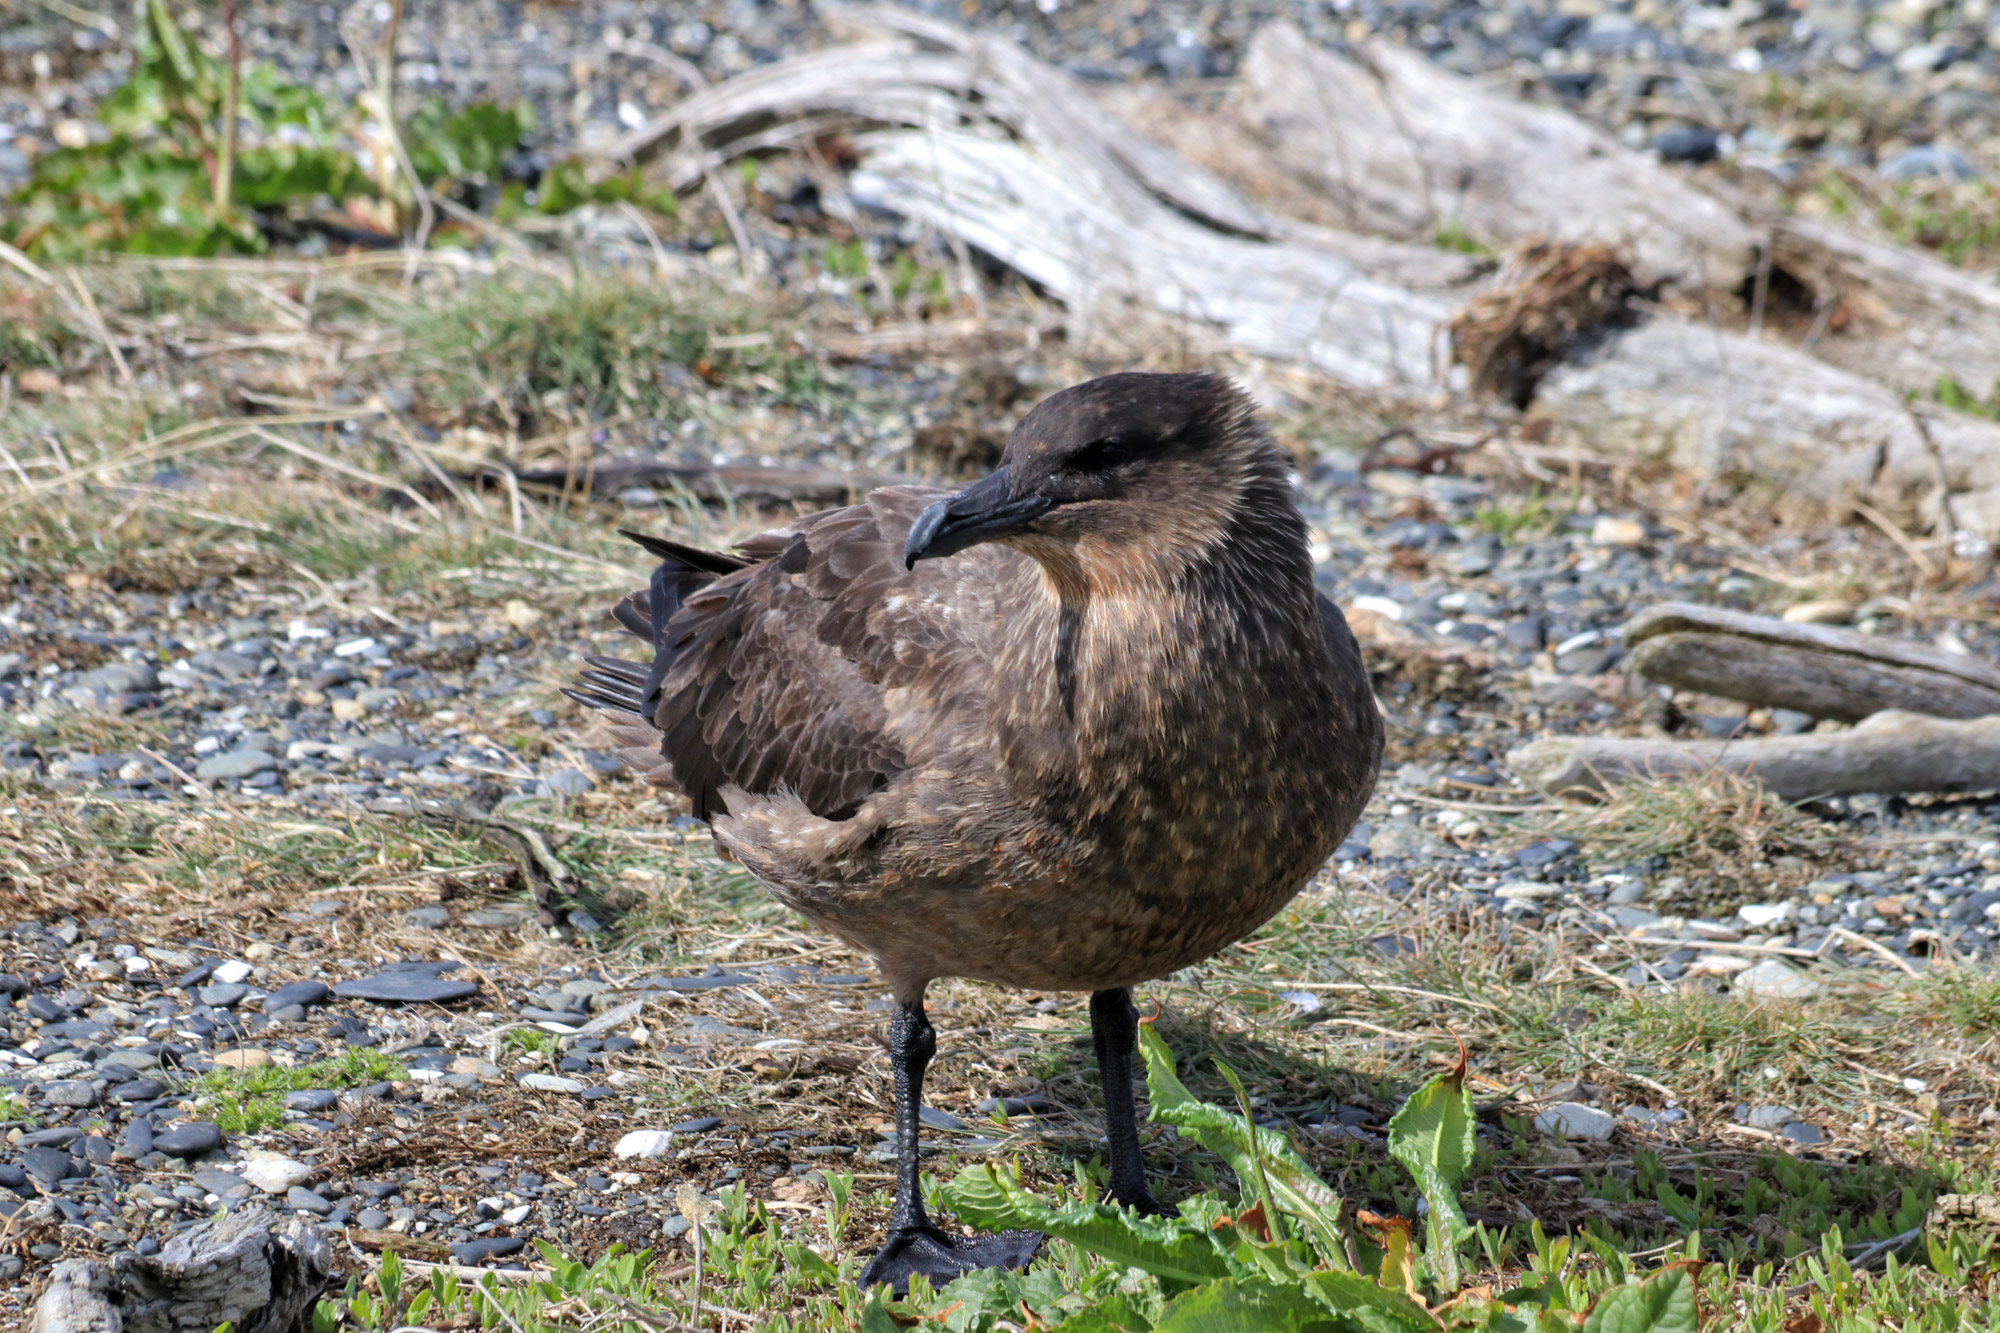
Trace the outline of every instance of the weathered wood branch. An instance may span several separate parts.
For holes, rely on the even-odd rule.
[[[1763,706],[1792,709],[1819,717],[1851,722],[1890,708],[1952,719],[2000,714],[2000,670],[1981,660],[1927,646],[1828,626],[1789,623],[1779,619],[1684,603],[1671,603],[1647,609],[1626,628],[1629,666],[1649,679],[1671,686]]]
[[[837,11],[877,37],[762,68],[697,94],[612,150],[628,154],[676,141],[691,179],[740,145],[764,143],[785,119],[884,127],[856,136],[864,163],[847,181],[855,200],[895,210],[982,249],[1045,287],[1075,315],[1080,333],[1141,330],[1198,347],[1226,346],[1310,366],[1352,387],[1388,396],[1427,397],[1451,383],[1440,330],[1473,298],[1507,296],[1487,265],[1437,248],[1282,218],[1097,105],[1074,80],[1012,45],[900,11]],[[1387,46],[1365,48],[1366,64],[1312,48],[1281,24],[1259,36],[1249,71],[1250,104],[1268,108],[1265,176],[1296,175],[1367,224],[1428,237],[1436,221],[1454,222],[1503,245],[1531,231],[1619,246],[1655,275],[1734,286],[1751,270],[1748,224],[1710,193],[1559,111],[1524,106]],[[2000,536],[2000,425],[1931,407],[1909,408],[1899,391],[1791,348],[1698,325],[1660,311],[1633,311],[1596,330],[1566,328],[1559,347],[1518,349],[1534,371],[1518,392],[1564,443],[1675,464],[1824,511],[1860,497],[1932,529]]]
[[[33,1333],[209,1333],[227,1322],[239,1333],[290,1333],[324,1291],[331,1280],[333,1256],[326,1234],[302,1219],[282,1223],[262,1205],[233,1210],[174,1236],[156,1256],[121,1251],[108,1266],[94,1261],[72,1260],[57,1264],[36,1307]]]
[[[2000,534],[2000,506],[1984,503],[2000,486],[2000,425],[1935,407],[1915,407],[1890,388],[1780,345],[1662,315],[1613,331],[1547,371],[1536,391],[1529,416],[1547,418],[1558,438],[1607,453],[1667,460],[1697,476],[1768,489],[1772,496],[1826,507],[1858,495],[1900,509],[1914,502],[1928,520],[1939,516],[1935,500],[1949,488],[1956,525],[1988,535]]]
[[[1774,263],[1812,289],[1820,301],[1842,303],[1847,317],[1838,328],[1828,328],[1814,346],[1814,355],[1851,371],[1926,397],[1933,394],[1940,379],[1948,376],[1976,394],[1985,395],[2000,378],[2000,284],[1919,250],[1873,240],[1828,221],[1783,215],[1771,221]]]
[[[1507,763],[1524,780],[1548,793],[1598,794],[1623,779],[1684,776],[1716,768],[1755,777],[1784,800],[1863,793],[1978,791],[2000,789],[2000,716],[1951,721],[1901,711],[1885,711],[1843,731],[1748,741],[1679,741],[1643,738],[1568,737],[1539,740],[1508,752]]]
[[[1356,45],[1351,56],[1317,48],[1289,21],[1260,28],[1245,57],[1239,113],[1261,134],[1274,158],[1349,212],[1351,229],[1426,239],[1449,227],[1496,249],[1508,249],[1537,235],[1572,243],[1607,243],[1629,257],[1640,281],[1734,289],[1753,268],[1758,235],[1736,212],[1680,175],[1567,112],[1529,105],[1439,68],[1421,55],[1374,38]]]

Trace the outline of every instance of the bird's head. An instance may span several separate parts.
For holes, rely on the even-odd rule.
[[[1063,390],[1037,404],[1013,431],[1000,467],[988,477],[923,511],[910,529],[904,551],[906,567],[993,540],[1011,545],[1047,564],[1077,560],[1080,545],[1132,553],[1149,548],[1188,557],[1220,539],[1252,479],[1282,478],[1284,464],[1246,393],[1226,378],[1211,374],[1124,373],[1103,377]]]

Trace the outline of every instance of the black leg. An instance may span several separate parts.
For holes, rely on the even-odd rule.
[[[911,1276],[920,1272],[935,1286],[941,1286],[964,1273],[981,1268],[1024,1268],[1046,1239],[1041,1232],[1013,1230],[990,1236],[963,1237],[943,1233],[929,1219],[923,1202],[919,1178],[919,1140],[922,1081],[936,1046],[935,1032],[919,1001],[900,1004],[890,1024],[890,1050],[893,1067],[898,1151],[895,1196],[887,1238],[862,1275],[863,1286],[888,1283],[899,1293],[906,1290]]]
[[[1093,992],[1090,1003],[1093,1041],[1102,1084],[1109,1151],[1109,1201],[1148,1215],[1163,1215],[1166,1211],[1148,1191],[1131,1089],[1137,1030],[1137,1012],[1128,989]]]

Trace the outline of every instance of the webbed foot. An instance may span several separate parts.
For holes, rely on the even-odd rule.
[[[922,1273],[934,1287],[940,1287],[965,1273],[984,1268],[1024,1269],[1047,1239],[1042,1232],[1016,1229],[997,1234],[966,1237],[948,1234],[927,1223],[893,1230],[861,1276],[863,1287],[888,1283],[896,1294],[906,1293],[911,1275]]]

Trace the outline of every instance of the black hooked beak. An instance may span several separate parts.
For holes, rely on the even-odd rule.
[[[919,559],[946,557],[968,548],[1021,530],[1029,522],[1052,507],[1053,501],[1041,495],[1011,496],[1008,469],[1003,466],[982,480],[960,492],[925,509],[910,527],[904,549],[905,569],[912,568]]]

